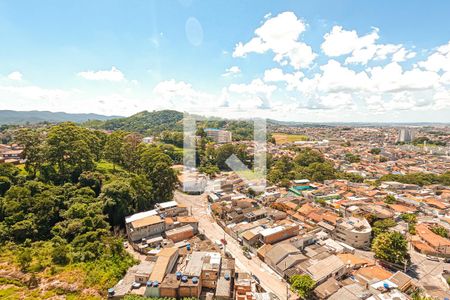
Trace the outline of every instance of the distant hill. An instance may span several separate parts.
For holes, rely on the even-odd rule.
[[[138,132],[143,133],[148,132],[146,133],[160,132],[166,130],[172,130],[181,131],[183,127],[183,114],[184,113],[172,110],[163,110],[159,111],[151,111],[153,112],[143,111],[128,117],[112,119],[101,122],[95,121],[90,121],[85,123],[86,126],[96,128],[110,130],[121,130]]]
[[[96,114],[74,114],[61,112],[39,111],[22,111],[4,110],[0,110],[0,124],[26,124],[28,123],[33,124],[45,122],[54,123],[69,121],[80,123],[85,122],[91,120],[102,120],[102,121],[111,119],[119,117],[117,116],[108,116]]]
[[[156,135],[166,130],[179,132],[183,131],[183,121],[184,113],[173,110],[162,110],[160,111],[144,111],[131,116],[124,118],[113,119],[105,121],[90,121],[83,124],[86,126],[92,128],[111,130],[120,130],[137,132],[148,135]],[[208,118],[201,116],[195,115],[196,120],[202,123],[202,127],[224,128],[230,130],[233,134],[233,140],[250,140],[253,136],[253,126],[251,122],[243,120],[231,120],[214,117]]]

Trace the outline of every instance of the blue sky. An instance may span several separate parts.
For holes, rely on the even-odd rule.
[[[299,121],[449,121],[450,112],[450,2],[446,1],[277,1],[58,1],[0,1],[0,109],[60,111],[128,115],[141,111],[167,108],[226,117],[258,116]]]

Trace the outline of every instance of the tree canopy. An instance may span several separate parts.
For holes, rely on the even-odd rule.
[[[407,241],[403,235],[397,232],[383,232],[376,236],[373,241],[372,246],[372,250],[375,254],[375,257],[389,262],[397,264],[402,265],[409,263],[409,256],[407,246]]]

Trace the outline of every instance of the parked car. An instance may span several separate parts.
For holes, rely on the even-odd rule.
[[[252,275],[253,279],[259,284],[260,284],[260,280],[259,279],[256,275]]]
[[[434,256],[427,255],[426,258],[429,260],[439,262],[440,261],[438,257],[434,257]]]
[[[244,256],[248,259],[252,259],[252,257],[249,252],[244,252],[244,254],[243,252]]]
[[[217,246],[221,249],[223,249],[223,243],[222,245],[221,241],[217,240],[215,242],[216,246]]]
[[[141,287],[141,283],[137,282],[133,282],[132,285],[132,289],[137,289]]]

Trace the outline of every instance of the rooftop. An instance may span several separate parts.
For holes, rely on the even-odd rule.
[[[336,255],[332,255],[314,264],[307,268],[308,273],[310,273],[312,277],[315,281],[319,281],[321,280],[330,274],[336,272],[340,269],[346,266],[344,264]]]
[[[160,216],[156,215],[151,215],[131,222],[133,228],[138,228],[156,224],[164,222],[164,221]]]
[[[129,223],[146,217],[151,216],[157,215],[157,211],[155,210],[151,210],[149,211],[148,211],[137,213],[133,215],[129,216],[125,218],[126,223]]]

